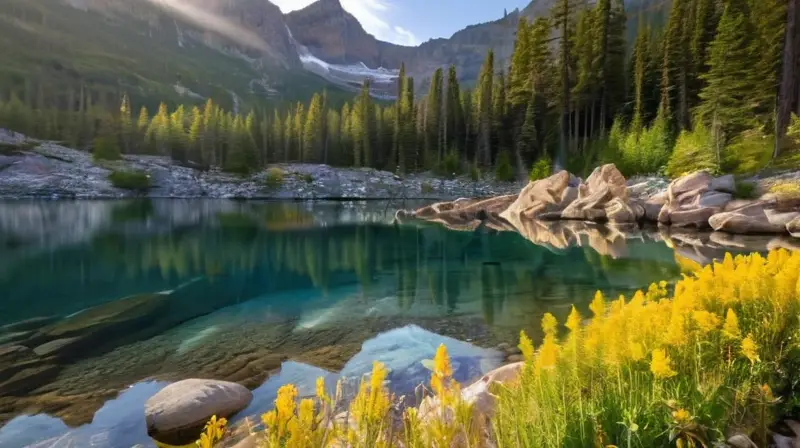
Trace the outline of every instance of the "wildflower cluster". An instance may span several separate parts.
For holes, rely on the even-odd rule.
[[[453,370],[445,346],[438,347],[429,386],[433,394],[418,408],[405,409],[400,423],[392,418],[393,398],[384,385],[389,373],[383,365],[375,362],[371,375],[363,380],[343,419],[333,414],[342,395],[340,386],[333,398],[327,395],[323,379],[317,381],[316,398],[297,401],[297,389],[292,385],[281,386],[273,410],[263,415],[264,432],[260,447],[367,447],[444,448],[498,446],[542,447],[623,446],[627,447],[714,446],[733,428],[751,427],[749,435],[757,446],[769,446],[769,425],[775,421],[780,395],[792,381],[790,359],[800,357],[800,350],[793,340],[800,332],[800,253],[780,250],[764,255],[736,256],[692,271],[670,289],[664,281],[626,297],[610,300],[598,291],[589,307],[592,315],[587,324],[574,306],[563,326],[549,313],[542,318],[543,339],[537,351],[531,338],[521,331],[519,347],[525,360],[519,379],[488,391],[495,398],[491,421],[479,418],[465,391],[453,378]],[[197,446],[209,448],[224,435],[225,420],[210,422]]]
[[[797,334],[800,308],[800,253],[780,250],[764,255],[733,256],[685,275],[669,294],[667,283],[658,283],[629,297],[607,300],[599,291],[589,306],[593,316],[585,326],[574,307],[564,326],[566,335],[559,342],[555,318],[547,313],[542,321],[544,341],[534,354],[532,341],[522,332],[519,344],[530,367],[525,369],[519,386],[502,390],[494,425],[500,446],[589,446],[598,442],[621,446],[669,446],[677,440],[687,446],[703,446],[722,439],[731,425],[745,421],[766,427],[776,401],[770,385],[785,386],[775,374],[788,360],[792,335]],[[756,431],[751,436],[758,446],[766,446],[765,435]]]

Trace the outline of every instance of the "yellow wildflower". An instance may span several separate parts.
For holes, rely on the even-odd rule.
[[[741,336],[741,332],[739,328],[738,318],[736,314],[732,309],[728,308],[725,320],[722,331],[725,336],[730,339],[739,339]]]
[[[678,373],[671,368],[671,358],[666,353],[664,349],[655,349],[652,354],[652,361],[651,359],[650,369],[656,379],[663,379],[670,378],[676,375]]]
[[[638,361],[644,359],[645,355],[643,346],[637,342],[630,342],[629,345],[630,358],[634,361]]]
[[[540,350],[538,361],[538,367],[543,368],[554,368],[557,362],[558,352],[559,348],[554,336],[552,335],[545,336],[543,344]]]
[[[213,448],[217,442],[221,440],[225,432],[225,428],[227,424],[227,420],[224,418],[217,419],[216,414],[205,424],[204,431],[196,442],[197,447],[202,448]]]
[[[754,364],[755,362],[760,360],[758,353],[758,346],[752,337],[752,334],[748,334],[741,342],[741,346],[742,354],[750,360],[750,362]]]
[[[520,342],[518,346],[523,355],[524,359],[527,361],[532,361],[534,358],[534,346],[531,339],[527,335],[524,331],[520,331]]]
[[[573,305],[570,313],[568,317],[565,325],[569,330],[573,332],[577,331],[580,327],[582,319],[581,315],[577,310],[574,305]]]
[[[316,397],[320,399],[320,400],[327,401],[328,397],[325,390],[325,382],[323,377],[318,377],[316,381]]]
[[[444,395],[451,379],[452,373],[452,369],[447,350],[444,344],[441,344],[438,348],[434,360],[434,367],[431,379],[431,387],[437,395]]]
[[[686,409],[681,408],[672,412],[672,416],[676,423],[684,425],[690,422],[692,418],[690,413]]]
[[[762,394],[767,401],[774,401],[775,399],[771,388],[768,384],[764,384],[759,388]]]
[[[713,313],[707,311],[701,310],[697,310],[693,312],[692,316],[698,327],[703,334],[708,333],[714,330],[719,326],[720,320],[719,316]]]
[[[605,300],[601,291],[597,291],[595,295],[593,300],[590,305],[590,309],[593,313],[595,317],[603,317],[605,313]]]
[[[558,322],[556,318],[550,313],[545,313],[542,319],[541,324],[543,330],[546,335],[555,335],[557,330]]]

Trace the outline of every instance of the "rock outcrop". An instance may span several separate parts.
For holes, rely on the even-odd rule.
[[[516,197],[509,195],[479,201],[466,199],[435,204],[410,213],[398,213],[397,217],[403,219],[414,218],[441,223],[452,229],[473,230],[483,225],[499,230],[515,230],[534,243],[557,247],[573,245],[584,234],[591,239],[598,236],[597,230],[587,226],[562,225],[554,226],[547,221],[589,223],[609,223],[615,225],[635,225],[643,221],[649,221],[675,228],[709,229],[732,234],[788,234],[800,237],[800,200],[781,200],[769,194],[757,200],[735,200],[736,182],[732,175],[716,177],[705,171],[696,172],[672,181],[663,192],[654,193],[649,182],[638,182],[630,186],[624,177],[612,163],[596,168],[585,182],[565,171],[561,171],[547,178],[528,183]],[[614,253],[614,239],[602,237],[594,240],[610,243],[604,252]]]
[[[148,435],[160,442],[178,446],[183,446],[197,439],[204,426],[212,416],[227,418],[247,407],[252,399],[252,393],[246,388],[238,384],[222,381],[195,379],[187,379],[169,385],[148,399],[145,405],[145,417]]]

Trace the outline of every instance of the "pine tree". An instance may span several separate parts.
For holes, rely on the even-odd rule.
[[[305,111],[305,107],[303,103],[297,103],[293,120],[291,133],[292,137],[292,149],[291,160],[302,160],[303,136],[304,125],[306,117]]]
[[[784,29],[784,44],[782,58],[782,65],[776,119],[776,142],[772,158],[777,158],[780,154],[784,141],[792,112],[792,104],[795,100],[795,91],[797,95],[797,109],[800,114],[800,82],[798,82],[798,75],[800,71],[800,5],[798,0],[789,0],[787,6],[786,21]]]
[[[188,147],[190,153],[188,157],[191,160],[196,160],[203,161],[202,152],[200,145],[203,138],[203,121],[204,115],[196,105],[192,110],[191,115],[191,123],[187,139]]]
[[[752,94],[750,76],[752,57],[745,17],[729,5],[725,8],[719,23],[717,34],[709,49],[708,72],[702,76],[706,84],[700,94],[702,102],[699,112],[703,120],[707,123],[715,144],[718,165],[721,159],[721,151],[726,139],[752,126],[752,113],[749,99]]]
[[[302,161],[307,162],[318,163],[322,157],[323,131],[323,112],[322,97],[318,94],[314,94],[309,105],[308,114],[304,125]]]
[[[693,65],[691,59],[691,29],[689,25],[695,23],[690,19],[693,14],[689,0],[673,0],[663,45],[664,51],[662,71],[662,96],[660,110],[667,118],[672,118],[672,111],[675,111],[675,121],[680,129],[689,129],[689,78]]]
[[[536,108],[533,100],[530,100],[526,109],[525,118],[520,130],[519,135],[516,141],[516,150],[522,160],[526,160],[532,163],[537,157],[539,152],[537,146],[536,118],[535,116]]]
[[[287,109],[287,114],[284,120],[284,129],[283,133],[284,139],[283,154],[283,158],[282,162],[286,163],[292,160],[293,152],[296,142],[295,134],[293,133],[294,125],[294,115],[291,109]]]
[[[650,31],[649,27],[640,25],[633,52],[633,74],[634,100],[633,117],[631,121],[630,131],[638,133],[643,129],[645,117],[644,103],[645,99],[645,93],[648,71],[651,66],[650,53]]]
[[[501,69],[494,81],[492,99],[492,127],[491,134],[493,138],[492,146],[495,152],[508,151],[511,139],[508,118],[508,105],[506,97],[505,77]]]
[[[360,162],[365,166],[369,167],[373,166],[375,146],[375,130],[376,132],[374,107],[370,95],[370,84],[367,79],[362,85],[358,100],[359,133],[361,150],[360,155],[362,158]]]
[[[478,144],[477,157],[486,167],[491,166],[492,162],[491,131],[493,121],[492,118],[492,108],[493,104],[492,100],[494,77],[494,54],[493,50],[489,50],[481,68],[476,93],[476,98],[477,118],[476,122],[478,138]]]
[[[448,72],[447,91],[445,98],[446,103],[444,108],[445,112],[444,145],[447,150],[458,148],[463,141],[463,111],[461,105],[461,93],[455,66],[451,65]]]
[[[123,151],[127,153],[131,152],[133,144],[133,126],[130,103],[126,93],[122,98],[120,106],[119,117],[119,133],[120,145]]]
[[[326,118],[328,149],[324,163],[326,164],[335,163],[340,159],[341,145],[341,124],[340,115],[338,111],[332,109],[327,111],[327,120]]]
[[[273,111],[273,115],[271,127],[271,136],[273,151],[273,157],[271,161],[276,162],[281,161],[281,152],[285,149],[284,134],[284,127],[278,111],[277,109]]]
[[[426,101],[425,132],[425,163],[430,167],[442,162],[443,153],[439,138],[441,130],[442,91],[443,73],[441,68],[437,68],[434,72],[430,85],[429,92]]]
[[[751,52],[756,58],[752,68],[753,101],[755,105],[754,110],[762,122],[771,123],[774,116],[776,103],[776,95],[779,79],[778,75],[781,65],[781,56],[784,45],[784,28],[786,21],[787,0],[749,0],[749,16],[755,35],[750,41],[752,47]],[[770,131],[773,127],[768,127]]]
[[[531,100],[532,82],[531,78],[532,74],[532,63],[530,27],[524,17],[519,20],[516,36],[516,39],[511,61],[511,67],[509,73],[508,98],[515,125],[519,123],[524,119],[527,103]]]
[[[157,113],[150,123],[146,132],[147,138],[153,140],[155,149],[158,154],[167,154],[169,149],[170,141],[169,142],[170,130],[170,119],[167,108],[166,103],[161,103]]]
[[[396,162],[398,166],[403,165],[400,162],[401,155],[400,144],[401,122],[404,117],[403,109],[398,106],[398,113],[395,114],[393,146],[393,158]],[[401,63],[399,74],[397,81],[397,91],[396,104],[402,104],[406,86],[405,64]]]
[[[559,124],[560,131],[559,152],[557,166],[563,166],[566,160],[566,156],[569,145],[569,122],[568,122],[570,111],[571,74],[570,67],[572,58],[571,47],[571,38],[573,31],[573,16],[575,12],[575,8],[571,0],[558,0],[553,8],[552,15],[554,21],[553,24],[559,35],[560,48],[559,59],[561,102]]]

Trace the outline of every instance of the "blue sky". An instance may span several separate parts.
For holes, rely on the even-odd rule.
[[[431,38],[448,37],[468,25],[492,20],[502,17],[505,7],[509,12],[518,7],[522,9],[530,0],[340,0],[343,7],[360,21],[366,31],[382,40],[404,45],[417,45]],[[284,13],[303,8],[315,0],[272,0]]]

